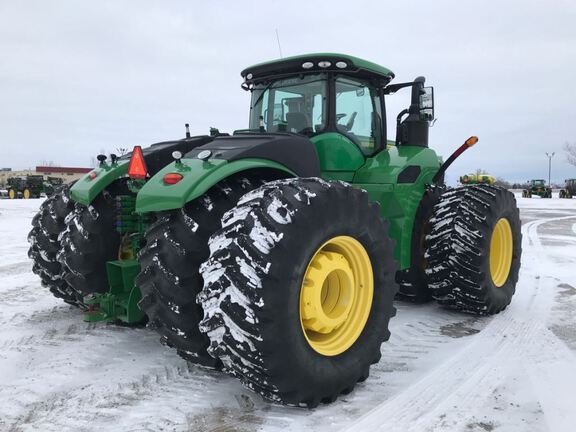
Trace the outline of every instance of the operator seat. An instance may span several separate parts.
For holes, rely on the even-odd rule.
[[[305,114],[301,112],[286,112],[287,131],[294,133],[305,133],[307,129],[311,129]]]

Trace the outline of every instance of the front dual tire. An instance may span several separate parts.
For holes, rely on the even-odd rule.
[[[210,338],[209,353],[222,361],[226,370],[239,378],[244,385],[270,400],[286,404],[311,407],[335,400],[339,394],[350,392],[356,383],[368,377],[370,365],[379,361],[381,343],[389,338],[388,322],[395,312],[392,302],[398,288],[394,280],[396,264],[392,256],[393,244],[388,235],[388,224],[380,218],[378,204],[369,203],[366,193],[342,183],[300,178],[271,182],[245,195],[235,207],[224,215],[221,229],[210,238],[210,258],[200,267],[205,286],[197,298],[205,313],[199,328]]]
[[[426,257],[428,264],[426,272],[432,295],[441,305],[466,312],[481,315],[491,315],[501,312],[509,305],[514,294],[518,279],[522,249],[521,223],[514,195],[505,189],[487,185],[475,185],[452,189],[443,194],[435,209],[431,219],[432,229],[426,240]]]

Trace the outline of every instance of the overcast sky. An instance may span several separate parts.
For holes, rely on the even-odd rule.
[[[249,94],[240,89],[240,71],[251,64],[279,57],[275,28],[279,31],[283,56],[314,52],[340,52],[362,57],[394,70],[397,83],[423,75],[434,88],[437,121],[430,133],[430,146],[446,157],[470,135],[479,135],[479,143],[460,158],[450,171],[449,180],[480,167],[508,180],[548,177],[548,163],[544,152],[554,152],[552,181],[576,176],[576,168],[567,164],[562,144],[576,141],[576,0],[504,1],[285,1],[93,1],[0,0],[0,167],[28,168],[49,160],[61,165],[86,166],[97,152],[182,137],[186,121],[194,134],[206,134],[212,125],[224,131],[247,127]],[[408,104],[408,92],[400,92],[389,99],[389,118]]]

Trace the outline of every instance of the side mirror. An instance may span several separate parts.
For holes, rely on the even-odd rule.
[[[422,87],[421,92],[420,90],[419,104],[420,120],[432,122],[434,119],[434,92],[433,87]]]

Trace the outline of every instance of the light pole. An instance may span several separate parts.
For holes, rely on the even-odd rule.
[[[548,156],[549,162],[549,182],[548,182],[550,189],[551,187],[551,162],[552,158],[555,154],[555,152],[552,152],[550,155],[547,151],[546,154],[547,158]]]

